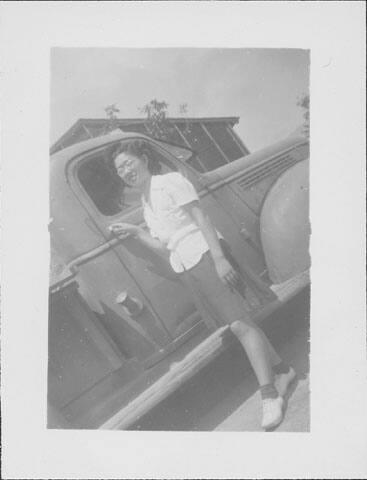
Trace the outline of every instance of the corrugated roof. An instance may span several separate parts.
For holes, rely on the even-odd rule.
[[[98,127],[98,126],[103,127],[108,122],[108,118],[80,118],[52,145],[50,150],[51,154],[63,147],[63,142],[67,143],[68,140],[80,130],[80,128],[91,126]],[[207,123],[216,122],[214,123],[224,122],[233,126],[238,123],[240,117],[189,117],[168,117],[166,120],[171,123],[198,123],[202,122]],[[118,127],[123,127],[124,125],[143,124],[147,121],[146,118],[119,118],[115,120]]]

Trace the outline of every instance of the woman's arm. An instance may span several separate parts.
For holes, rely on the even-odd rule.
[[[166,255],[169,253],[165,245],[158,239],[153,237],[146,231],[141,228],[140,227],[138,233],[134,236],[137,238],[144,244],[148,247],[150,248]]]
[[[216,269],[219,276],[222,281],[232,287],[236,288],[240,280],[238,272],[236,271],[225,257],[216,231],[208,215],[202,210],[199,201],[195,201],[183,206],[190,214],[201,230],[208,244]]]
[[[158,252],[159,253],[167,255],[168,251],[163,243],[158,239],[154,238],[146,231],[142,228],[136,225],[122,222],[114,224],[110,226],[110,230],[114,233],[121,238],[126,238],[130,236],[136,238],[148,247]]]

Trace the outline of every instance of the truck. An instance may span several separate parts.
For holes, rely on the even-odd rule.
[[[173,272],[166,260],[132,238],[121,239],[111,234],[110,225],[119,221],[137,224],[145,228],[140,200],[137,194],[124,187],[111,166],[111,155],[118,144],[140,138],[149,143],[155,161],[160,163],[162,172],[179,171],[195,185],[203,206],[215,226],[229,244],[236,262],[249,273],[250,281],[246,293],[246,307],[254,321],[261,322],[309,285],[310,258],[309,251],[310,226],[309,216],[309,140],[303,137],[291,137],[207,172],[197,171],[194,150],[136,133],[119,130],[69,146],[50,156],[50,221],[49,225],[51,250],[48,333],[48,428],[111,429],[126,429],[197,373],[231,343],[232,336],[229,328],[216,325],[208,313],[200,311],[178,275]]]

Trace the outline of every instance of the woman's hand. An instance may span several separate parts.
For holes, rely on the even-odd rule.
[[[214,260],[216,270],[220,279],[224,283],[232,289],[238,287],[240,283],[240,277],[238,272],[236,271],[225,257],[221,257]]]
[[[134,237],[138,236],[141,230],[140,227],[136,226],[137,225],[121,222],[117,222],[119,223],[112,224],[109,228],[109,230],[121,238],[126,238],[130,236],[134,236]]]

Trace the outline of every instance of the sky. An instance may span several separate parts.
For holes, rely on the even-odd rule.
[[[308,92],[309,82],[309,54],[307,50],[293,49],[200,49],[175,48],[153,49],[91,48],[53,48],[51,58],[51,145],[80,118],[105,118],[104,107],[114,103],[120,110],[119,117],[124,118],[141,118],[139,108],[153,99],[167,102],[169,116],[179,116],[179,105],[186,102],[188,106],[188,115],[194,117],[239,116],[239,123],[235,129],[247,147],[252,151],[262,148],[288,136],[302,124],[302,110],[297,105],[297,99],[304,93]]]

